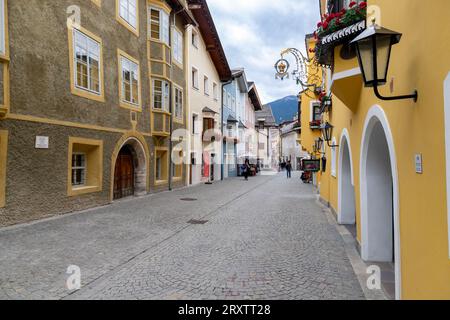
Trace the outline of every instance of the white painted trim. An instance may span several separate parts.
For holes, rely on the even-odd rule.
[[[401,300],[401,281],[400,224],[399,182],[394,140],[387,117],[383,109],[379,105],[374,105],[368,112],[365,121],[361,144],[360,165],[360,191],[361,227],[362,235],[361,244],[361,252],[363,260],[367,261],[368,255],[368,232],[369,228],[368,223],[367,192],[367,180],[365,175],[366,169],[369,139],[375,124],[379,121],[383,127],[389,150],[393,184],[394,227],[394,240],[395,262],[395,283],[396,299]]]
[[[355,67],[357,68],[350,69],[340,72],[333,74],[332,78],[332,82],[346,78],[354,76],[361,74],[361,71],[359,67]]]
[[[445,135],[446,160],[446,181],[447,203],[447,213],[448,235],[448,241],[449,259],[450,257],[450,72],[446,78],[444,82],[444,103]]]
[[[355,67],[357,68],[350,69],[337,73],[333,74],[331,82],[331,87],[329,88],[332,88],[334,84],[334,82],[339,80],[351,77],[358,75],[362,74],[361,73],[360,67]]]
[[[337,148],[330,148],[331,150],[331,176],[335,178],[337,177],[337,165],[336,160],[337,162],[337,156],[336,151],[337,153]],[[336,139],[334,136],[332,139],[332,145],[336,145]]]
[[[342,214],[343,206],[342,202],[343,192],[343,183],[342,176],[343,168],[342,170],[343,158],[344,154],[343,151],[344,141],[345,141],[349,152],[350,168],[351,184],[354,188],[354,170],[353,165],[352,152],[350,140],[350,136],[347,129],[345,127],[342,131],[339,144],[338,173],[339,174],[338,179],[338,220],[339,224],[349,224],[350,221],[344,221]],[[355,205],[356,207],[356,202]]]
[[[344,139],[346,139],[349,150],[350,156],[351,176],[351,182],[353,186],[355,185],[354,182],[354,171],[352,155],[352,151],[349,132],[345,127],[342,131],[340,139],[339,146],[342,146],[344,141]],[[343,155],[340,151],[339,156],[339,163],[338,170],[339,174],[341,172],[342,156]],[[341,147],[339,150],[341,151]]]

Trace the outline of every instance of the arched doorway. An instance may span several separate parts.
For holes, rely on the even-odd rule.
[[[356,217],[355,194],[353,178],[353,170],[349,135],[345,128],[341,136],[339,158],[339,181],[338,190],[339,194],[338,203],[338,223],[345,225],[355,226],[356,222]]]
[[[144,149],[140,142],[134,138],[130,138],[123,144],[118,153],[115,161],[114,170],[113,197],[114,200],[132,196],[137,196],[146,194],[147,186],[147,161]]]
[[[397,298],[400,298],[400,249],[399,226],[398,183],[394,143],[390,128],[384,111],[380,107],[376,106],[369,110],[364,129],[361,152],[361,169],[360,173],[361,193],[361,231],[362,241],[361,246],[362,256],[365,261],[378,262],[384,274],[393,273],[391,284],[382,276],[383,288]]]

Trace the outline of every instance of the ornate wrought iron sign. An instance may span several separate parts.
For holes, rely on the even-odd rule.
[[[281,58],[276,62],[275,67],[276,73],[275,78],[283,80],[289,77],[289,73],[290,65],[288,61],[285,57],[288,53],[294,56],[296,64],[296,68],[291,74],[298,85],[302,87],[301,91],[306,93],[311,92],[313,96],[322,91],[324,77],[322,73],[323,72],[322,68],[318,64],[314,56],[310,59],[304,56],[300,50],[293,48],[289,48],[281,51]]]
[[[284,80],[284,78],[289,78],[289,74],[288,71],[290,66],[289,61],[288,61],[285,59],[279,59],[275,64],[275,68],[276,72],[275,79],[279,79]]]

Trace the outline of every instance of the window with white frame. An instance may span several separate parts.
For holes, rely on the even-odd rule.
[[[158,40],[168,45],[170,44],[169,40],[170,36],[169,35],[170,31],[169,20],[169,16],[166,12],[158,8],[152,7],[148,10],[150,10],[150,35],[152,39]]]
[[[153,82],[153,108],[156,109],[165,111],[169,111],[170,103],[169,105],[170,99],[170,86],[168,82],[161,80],[154,79]]]
[[[137,29],[137,0],[120,0],[119,9],[119,13],[121,18],[129,24],[132,28]]]
[[[136,105],[139,105],[139,65],[132,61],[124,57],[119,57],[121,58],[122,80],[122,94],[121,98],[124,102]]]
[[[336,162],[337,158],[336,153],[336,148],[331,148],[331,175],[334,177],[336,177]],[[336,145],[336,139],[333,137],[332,141],[332,145]]]
[[[86,183],[86,154],[84,153],[73,153],[72,156],[72,186],[84,186]]]
[[[199,82],[198,75],[198,71],[197,69],[193,67],[192,70],[192,85],[195,89],[199,89]]]
[[[74,61],[75,66],[74,74],[76,87],[99,95],[101,94],[100,85],[100,76],[101,72],[100,67],[100,43],[99,43],[78,30],[74,29]]]
[[[176,87],[175,88],[175,95],[174,93],[175,99],[175,118],[179,120],[183,120],[183,91],[180,89]]]
[[[6,53],[6,39],[5,20],[5,16],[6,12],[5,7],[5,2],[4,0],[0,0],[0,54],[5,55]]]
[[[204,94],[209,96],[209,78],[206,76],[204,76]]]
[[[177,29],[173,29],[173,42],[172,46],[173,52],[173,57],[175,61],[182,65],[183,63],[183,35]]]
[[[199,38],[198,34],[194,29],[192,32],[192,45],[196,48],[198,48]]]
[[[320,121],[322,117],[321,108],[321,106],[319,102],[313,102],[311,105],[311,121]]]
[[[213,83],[213,94],[214,100],[218,101],[217,100],[219,99],[218,92],[218,85],[215,83]]]

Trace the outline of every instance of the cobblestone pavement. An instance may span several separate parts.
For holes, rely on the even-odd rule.
[[[238,178],[216,183],[114,203],[110,206],[32,224],[0,230],[0,298],[13,299],[274,299],[364,299],[364,295],[347,256],[342,238],[317,202],[310,185],[303,185],[298,176],[288,181],[283,175],[255,177],[248,182]],[[80,266],[82,274],[82,289],[71,293],[65,287],[67,277],[66,270],[69,265]],[[206,224],[187,224],[190,219],[208,220]],[[186,202],[179,200],[188,197],[197,198],[199,201]]]

